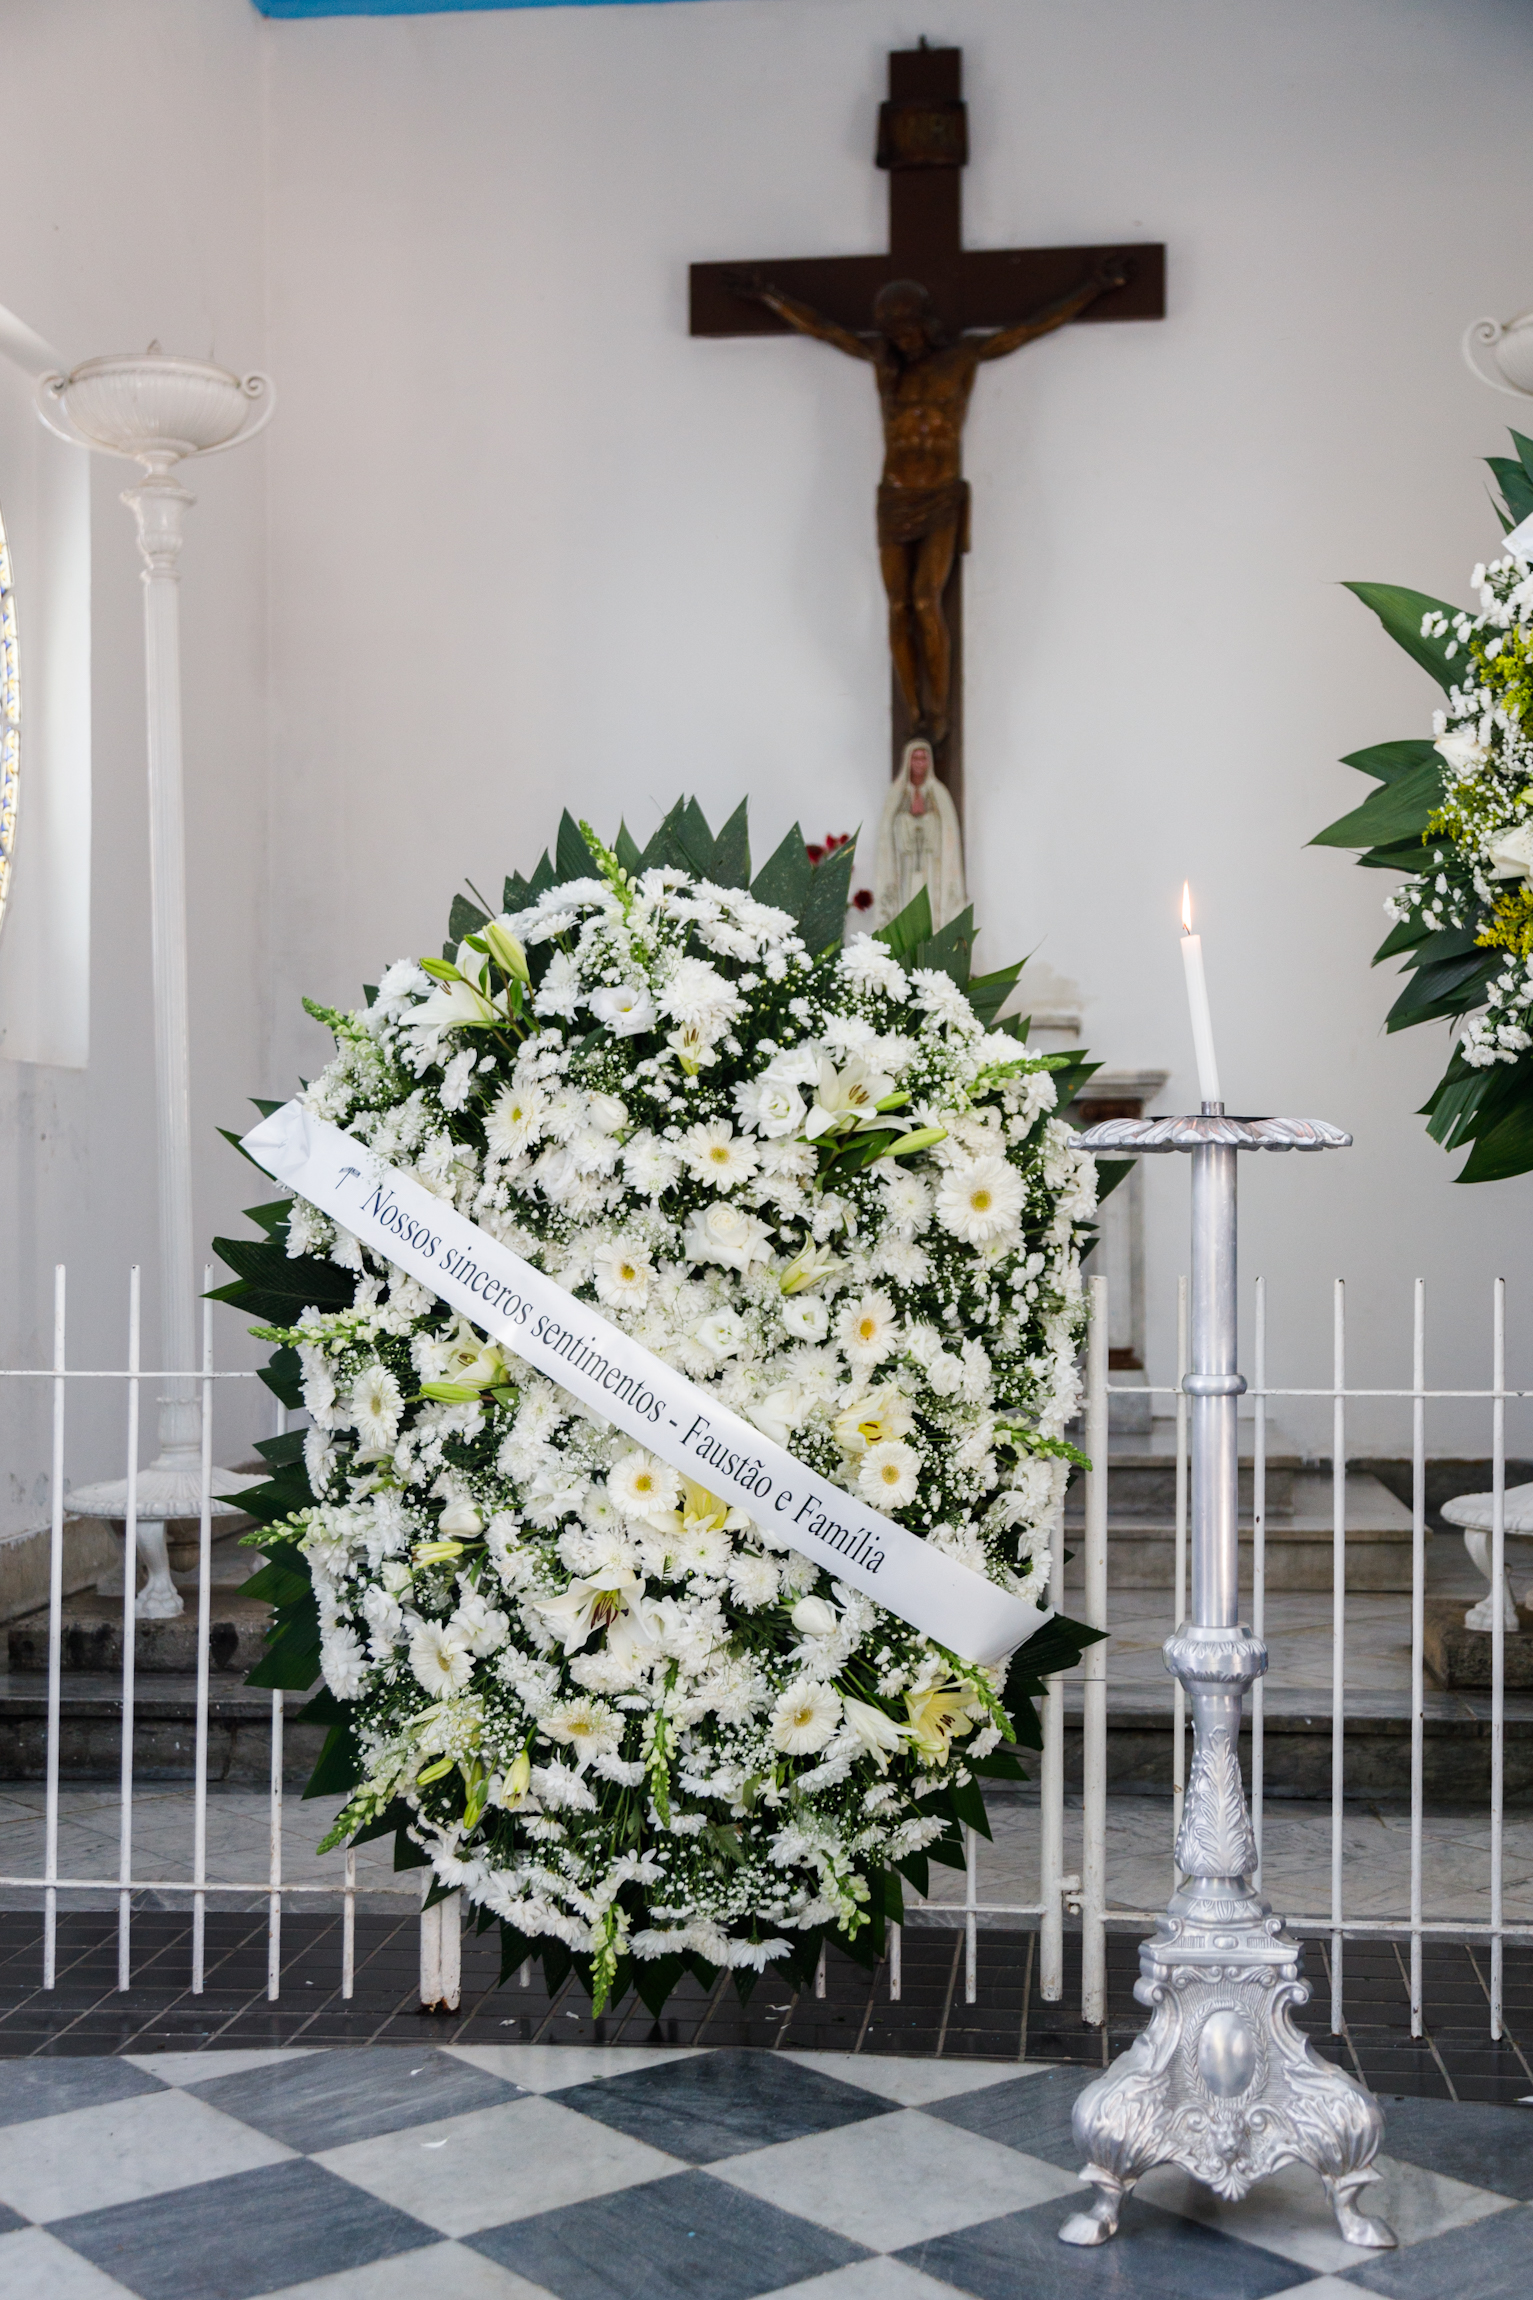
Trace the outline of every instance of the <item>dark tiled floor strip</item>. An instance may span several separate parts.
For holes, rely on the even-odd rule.
[[[415,1917],[357,1917],[356,1986],[350,2003],[340,1997],[340,1919],[290,1915],[283,1923],[280,2000],[267,2002],[265,1913],[208,1915],[205,1991],[190,1994],[190,1921],[177,1913],[143,1909],[133,1920],[133,1987],[118,1993],[115,1919],[95,1912],[60,1916],[55,1990],[41,1989],[41,1917],[0,1916],[0,2055],[105,2053],[287,2044],[570,2042],[724,2044],[1105,2064],[1145,2023],[1132,1995],[1138,1944],[1130,1935],[1108,1935],[1109,2019],[1103,2029],[1079,2021],[1079,1936],[1067,1936],[1065,1998],[1046,2004],[1038,1990],[1036,1933],[987,1931],[980,1936],[977,2003],[964,2003],[962,1933],[911,1929],[904,1936],[902,2001],[890,2003],[885,1969],[872,1978],[842,1955],[830,1955],[823,2001],[767,1977],[743,2007],[728,1980],[709,1993],[687,1981],[657,2023],[631,1995],[594,2022],[579,1987],[500,1986],[494,1936],[464,1938],[462,2007],[455,2015],[422,2015],[417,2008],[418,1929]],[[1423,1947],[1425,2036],[1410,2037],[1406,1951],[1391,1942],[1349,1941],[1344,1954],[1344,2032],[1331,2036],[1329,1943],[1311,1940],[1306,1957],[1315,1996],[1301,2017],[1316,2046],[1385,2095],[1506,2102],[1533,2092],[1533,1948],[1506,1947],[1503,2040],[1488,2036],[1488,1952],[1483,1946],[1431,1941]]]

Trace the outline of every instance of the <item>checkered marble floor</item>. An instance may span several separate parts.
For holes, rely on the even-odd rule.
[[[1126,2207],[1120,2237],[1098,2252],[1069,2251],[1055,2235],[1078,2194],[1069,2107],[1087,2072],[1077,2068],[811,2052],[523,2045],[252,2050],[16,2060],[0,2063],[0,2292],[6,2300],[250,2300],[276,2293],[309,2300],[754,2300],[790,2292],[809,2300],[1072,2300],[1097,2293],[1118,2300],[1347,2300],[1364,2291],[1409,2300],[1526,2300],[1533,2283],[1533,2110],[1416,2100],[1386,2102],[1388,2159],[1368,2203],[1396,2226],[1403,2249],[1381,2257],[1344,2247],[1310,2175],[1279,2175],[1238,2206],[1221,2205],[1172,2172],[1152,2174]]]

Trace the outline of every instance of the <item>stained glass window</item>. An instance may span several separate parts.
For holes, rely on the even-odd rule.
[[[15,611],[9,557],[3,527],[0,523],[0,926],[3,922],[10,883],[16,829],[19,773],[19,694]]]

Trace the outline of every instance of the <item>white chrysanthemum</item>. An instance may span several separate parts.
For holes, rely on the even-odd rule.
[[[360,1639],[350,1627],[338,1627],[323,1638],[321,1646],[321,1670],[327,1687],[338,1700],[354,1700],[361,1692],[365,1681],[367,1657]]]
[[[593,1278],[598,1297],[612,1307],[642,1307],[648,1300],[654,1268],[647,1248],[622,1238],[597,1250],[593,1258]]]
[[[732,985],[708,961],[683,957],[674,967],[658,998],[661,1011],[679,1025],[693,1025],[706,1035],[715,1035],[741,1012],[741,1002]]]
[[[885,1206],[889,1223],[907,1237],[915,1237],[928,1226],[932,1211],[932,1195],[919,1177],[891,1160],[884,1163],[894,1167],[884,1185]]]
[[[921,1458],[912,1446],[901,1440],[890,1440],[870,1446],[861,1458],[858,1471],[859,1488],[865,1498],[877,1508],[899,1509],[916,1497]]]
[[[908,982],[904,971],[893,957],[886,944],[869,935],[857,935],[842,950],[839,961],[840,968],[858,988],[874,988],[902,1001],[908,994]]]
[[[674,1470],[645,1451],[636,1449],[622,1457],[608,1472],[606,1486],[609,1500],[624,1515],[640,1519],[675,1510],[680,1499],[680,1479]]]
[[[731,1560],[728,1571],[731,1594],[748,1611],[753,1611],[776,1601],[780,1584],[778,1569],[774,1561],[764,1556],[740,1553]]]
[[[438,1622],[423,1620],[413,1623],[409,1655],[410,1667],[417,1680],[434,1700],[465,1690],[472,1676],[473,1656],[468,1645],[455,1630]]]
[[[980,1246],[1002,1241],[1014,1233],[1025,1198],[1024,1180],[1004,1158],[989,1156],[967,1161],[949,1170],[938,1189],[936,1211],[939,1224],[967,1245]]]
[[[939,969],[917,969],[909,976],[915,1000],[937,1023],[962,1026],[977,1030],[979,1026],[969,1001],[947,973]]]
[[[375,1451],[391,1450],[396,1441],[403,1404],[402,1392],[393,1374],[380,1363],[375,1362],[362,1370],[353,1381],[350,1398],[352,1416],[364,1448]]]
[[[854,1365],[869,1366],[880,1362],[898,1347],[902,1335],[899,1314],[891,1297],[881,1291],[870,1291],[844,1306],[837,1319],[837,1336]]]
[[[564,951],[556,951],[550,962],[542,983],[533,1000],[534,1010],[541,1016],[573,1019],[581,996],[579,976],[574,960]]]
[[[796,1680],[779,1694],[773,1706],[770,1733],[773,1745],[791,1755],[811,1754],[826,1746],[842,1718],[841,1696],[829,1684],[805,1678]]]
[[[648,1198],[658,1198],[674,1183],[680,1171],[680,1161],[670,1147],[648,1131],[640,1131],[627,1144],[624,1155],[624,1179],[628,1188]]]
[[[577,1769],[582,1770],[598,1754],[616,1754],[622,1743],[624,1719],[605,1703],[591,1698],[577,1698],[563,1702],[546,1712],[541,1722],[543,1731],[551,1738],[570,1747],[574,1753]]]
[[[692,1177],[719,1190],[729,1190],[750,1179],[757,1172],[758,1154],[748,1141],[736,1135],[728,1119],[716,1119],[695,1125],[684,1132],[677,1141],[677,1149],[687,1170]]]

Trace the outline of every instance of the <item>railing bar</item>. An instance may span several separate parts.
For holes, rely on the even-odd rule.
[[[965,1844],[966,1908],[970,1913],[965,1918],[965,2003],[971,2005],[977,2001],[977,1927],[973,1913],[978,1901],[978,1832],[966,1826],[964,1833]]]
[[[1267,1303],[1265,1277],[1255,1279],[1254,1326],[1254,1360],[1258,1390],[1255,1407],[1253,1438],[1253,1513],[1252,1628],[1257,1639],[1264,1641],[1266,1582],[1266,1445],[1267,1441],[1265,1384]],[[1261,1889],[1264,1812],[1264,1676],[1258,1675],[1251,1687],[1251,1804],[1256,1860],[1252,1886]]]
[[[132,1850],[135,1687],[140,1384],[131,1373],[128,1382],[127,1491],[123,1546],[123,1589],[119,1865],[123,1888],[119,1896],[118,1927],[118,1991],[127,1991],[131,1984],[131,1895],[126,1886],[132,1872]],[[141,1272],[136,1264],[130,1271],[129,1334],[129,1368],[139,1364],[141,1334]]]
[[[343,1919],[342,2000],[350,2001],[354,1994],[355,1968],[355,1931],[356,1859],[354,1847],[347,1846],[345,1856]]]
[[[136,1374],[142,1380],[187,1380],[188,1369],[125,1368],[116,1369],[69,1369],[67,1378],[72,1381],[125,1380]],[[47,1367],[31,1369],[0,1368],[0,1379],[27,1379],[52,1380],[56,1378],[56,1369]],[[193,1369],[192,1379],[231,1380],[260,1380],[260,1372],[245,1369],[213,1372],[205,1375],[202,1369]]]
[[[66,1327],[66,1266],[57,1264],[54,1273],[54,1381],[52,1425],[47,1737],[45,1808],[45,1864],[46,1874],[43,1973],[43,1989],[52,1991],[56,1984],[57,1894],[62,1630],[63,1517]]]
[[[129,1880],[129,1889],[134,1892],[168,1892],[195,1893],[240,1892],[255,1896],[255,1905],[264,1902],[269,1893],[269,1878],[225,1880],[212,1877],[173,1880],[149,1877]],[[0,1888],[45,1889],[52,1881],[61,1890],[92,1890],[114,1895],[121,1889],[119,1876],[57,1877],[0,1874]],[[301,1884],[288,1882],[282,1888],[284,1900],[297,1895],[343,1899],[346,1889],[345,1884]],[[397,1886],[371,1881],[363,1889],[369,1892],[419,1901],[419,1886]],[[1037,1904],[1030,1904],[1020,1913],[1037,1914]]]
[[[1084,1659],[1082,1866],[1082,2020],[1099,2027],[1106,2018],[1105,1928],[1106,1876],[1106,1644],[1098,1640],[1087,1649]],[[1092,1465],[1086,1476],[1084,1564],[1086,1621],[1099,1629],[1107,1627],[1108,1410],[1106,1388],[1108,1361],[1108,1280],[1100,1275],[1090,1278],[1087,1353],[1086,1450]]]
[[[814,1995],[816,2000],[824,2000],[827,1992],[827,1945],[822,1941],[816,1968],[814,1982]]]
[[[901,2002],[902,1984],[902,1948],[903,1926],[897,1922],[891,1922],[888,1928],[888,1976],[889,2002]]]
[[[1493,1380],[1495,1393],[1492,1408],[1493,1476],[1492,1509],[1492,1682],[1491,1686],[1490,1943],[1489,2027],[1491,2039],[1499,2042],[1503,2028],[1503,1918],[1506,1582],[1505,1527],[1505,1280],[1498,1277],[1493,1284]]]
[[[282,1910],[283,1826],[284,1704],[281,1690],[274,1690],[271,1697],[269,1791],[269,1867],[267,2001],[277,2002],[280,1995]],[[274,1436],[284,1435],[287,1427],[287,1408],[279,1402],[276,1406]],[[354,1856],[348,1847],[348,1879],[354,1878]],[[348,1921],[353,1916],[353,1905],[349,1899],[345,1905]]]
[[[1410,1957],[1409,1986],[1412,2037],[1423,2036],[1423,1956],[1422,1952],[1424,1757],[1425,1451],[1425,1311],[1424,1280],[1416,1278],[1413,1291],[1413,1377],[1416,1394],[1412,1403],[1412,1545],[1410,1829]]]
[[[1189,1399],[1181,1386],[1189,1369],[1189,1332],[1188,1279],[1184,1272],[1177,1280],[1177,1354],[1174,1577],[1173,1627],[1180,1627],[1187,1615],[1189,1465],[1188,1458]],[[1172,1883],[1174,1891],[1179,1884],[1174,1851],[1182,1823],[1186,1776],[1186,1695],[1181,1679],[1175,1679],[1173,1693],[1173,1748]]]
[[[211,1544],[212,1404],[211,1374],[212,1346],[211,1301],[203,1299],[203,1381],[201,1403],[200,1520],[198,1584],[198,1624],[194,1782],[194,1880],[199,1886],[205,1877],[209,1680]],[[194,1895],[191,1994],[200,1996],[204,1988],[206,1899],[200,1890]],[[212,1266],[204,1266],[204,1297],[210,1292],[213,1279]]]
[[[1060,1672],[1047,1679],[1043,1708],[1043,1747],[1040,1764],[1040,1886],[1042,1907],[1040,1927],[1039,1974],[1040,1995],[1045,2002],[1058,2003],[1063,1996],[1063,1949],[1064,1679]],[[1049,1601],[1057,1607],[1062,1603],[1064,1564],[1063,1500],[1055,1507],[1050,1529]]]
[[[1523,1390],[1508,1387],[1499,1392],[1492,1388],[1456,1389],[1425,1389],[1422,1394],[1429,1400],[1492,1400],[1498,1396],[1513,1400],[1533,1398],[1533,1389]],[[1253,1399],[1259,1394],[1270,1398],[1314,1398],[1333,1399],[1337,1393],[1335,1383],[1319,1388],[1294,1388],[1270,1386],[1259,1392],[1253,1383],[1244,1394]],[[1349,1399],[1413,1399],[1417,1393],[1413,1386],[1397,1388],[1345,1387],[1341,1394]],[[1175,1395],[1174,1385],[1109,1385],[1108,1396]]]
[[[1332,1430],[1333,1546],[1333,1619],[1331,1773],[1331,2033],[1341,2034],[1343,2022],[1343,1934],[1342,1929],[1344,1848],[1345,1532],[1345,1281],[1335,1280],[1333,1299],[1333,1407]]]

